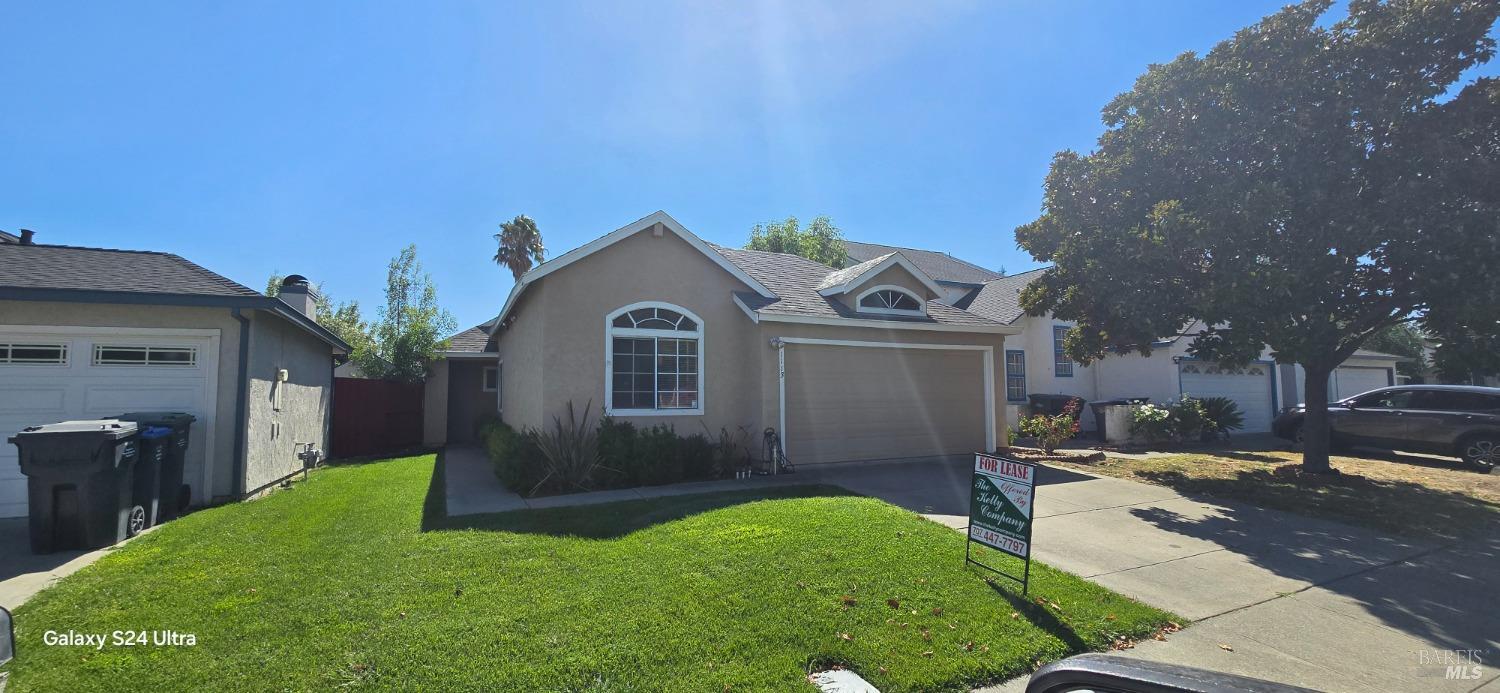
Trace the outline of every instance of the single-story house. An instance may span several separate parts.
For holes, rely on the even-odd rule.
[[[305,279],[289,276],[280,298],[271,298],[171,253],[36,244],[30,231],[17,235],[0,232],[0,437],[7,437],[27,426],[67,420],[100,418],[131,411],[182,411],[195,415],[184,475],[196,505],[251,496],[300,470],[299,443],[327,450],[334,369],[346,356],[350,347],[310,317],[315,297]],[[0,518],[27,514],[26,478],[19,471],[15,446],[0,445]]]
[[[1031,394],[1064,394],[1092,401],[1131,397],[1149,397],[1154,402],[1166,402],[1187,394],[1197,397],[1225,396],[1236,401],[1245,415],[1245,432],[1266,432],[1279,409],[1302,403],[1304,378],[1301,366],[1275,363],[1268,348],[1258,360],[1241,368],[1225,368],[1196,359],[1189,353],[1190,337],[1174,336],[1158,340],[1150,357],[1134,354],[1108,357],[1088,366],[1070,361],[1062,351],[1062,336],[1074,323],[1054,319],[1052,315],[1028,316],[1019,304],[1020,290],[1043,274],[1045,268],[976,282],[987,270],[942,253],[853,242],[845,243],[852,260],[862,260],[877,253],[897,250],[923,264],[939,284],[967,290],[953,300],[955,306],[1020,330],[1020,334],[1007,340],[1004,359],[1006,403],[1015,405],[1008,414],[1017,417]],[[1330,398],[1335,400],[1396,383],[1395,364],[1401,357],[1361,349],[1337,369],[1330,379]],[[1095,426],[1094,418],[1086,412],[1080,426],[1087,431]],[[1182,334],[1192,335],[1201,325],[1190,325]]]
[[[458,335],[428,384],[427,443],[434,444],[470,435],[478,417],[488,414],[485,389],[494,385],[494,411],[515,428],[547,427],[568,405],[642,425],[669,424],[681,435],[742,428],[752,433],[751,447],[759,451],[765,429],[778,431],[788,460],[795,465],[896,458],[918,458],[994,449],[1005,435],[1004,375],[998,364],[1008,338],[1020,329],[946,303],[954,288],[933,277],[903,251],[884,252],[840,271],[794,255],[727,248],[703,241],[664,212],[657,212],[539,265],[519,277],[495,320]]]

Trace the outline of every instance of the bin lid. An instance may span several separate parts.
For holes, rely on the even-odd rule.
[[[22,439],[33,436],[89,434],[111,439],[120,439],[135,435],[138,431],[138,423],[113,419],[100,419],[98,420],[81,420],[67,421],[28,427],[17,433],[16,437]]]
[[[171,435],[173,431],[170,427],[158,426],[148,426],[141,430],[141,439],[157,439],[167,437]]]
[[[155,411],[142,411],[138,412],[130,412],[117,415],[113,418],[158,426],[169,426],[185,428],[197,419],[194,415],[183,412]]]

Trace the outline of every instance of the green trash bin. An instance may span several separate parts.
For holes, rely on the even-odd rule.
[[[134,468],[138,456],[137,423],[106,419],[62,422],[26,428],[8,440],[18,448],[21,472],[27,476],[31,546],[34,553],[49,553],[57,550],[106,548],[147,528],[146,509],[134,502]]]
[[[184,481],[185,457],[190,440],[191,425],[196,419],[191,413],[149,411],[124,413],[113,418],[135,422],[142,426],[170,428],[171,434],[162,447],[164,455],[159,476],[158,510],[156,524],[178,517],[187,507],[191,499],[191,486]]]

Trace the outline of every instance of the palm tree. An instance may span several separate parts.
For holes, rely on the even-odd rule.
[[[497,264],[509,268],[517,280],[535,264],[543,263],[545,249],[535,221],[525,215],[519,215],[510,221],[500,224],[502,231],[494,236],[498,243],[498,249],[493,259]]]

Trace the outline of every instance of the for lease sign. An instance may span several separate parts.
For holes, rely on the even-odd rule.
[[[976,454],[971,493],[969,535],[972,540],[1021,558],[1028,558],[1036,466],[1025,463],[982,454]]]

